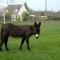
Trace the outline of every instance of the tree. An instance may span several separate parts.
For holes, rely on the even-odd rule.
[[[26,2],[24,4],[25,8],[29,11],[29,9]]]

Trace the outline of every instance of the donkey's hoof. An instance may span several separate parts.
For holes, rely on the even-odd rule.
[[[28,50],[31,50],[31,48],[28,48]]]
[[[23,48],[20,48],[20,52],[22,49]]]
[[[6,51],[11,51],[8,49],[6,49]]]

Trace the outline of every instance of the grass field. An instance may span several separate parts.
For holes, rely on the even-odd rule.
[[[3,44],[2,48],[3,46],[3,52],[0,52],[0,60],[60,60],[60,21],[44,21],[46,22],[42,22],[41,29],[41,33],[39,38],[37,39],[36,40],[35,36],[32,36],[30,39],[30,46],[32,50],[31,51],[27,50],[26,45],[26,43],[24,43],[22,51],[19,50],[20,42],[21,42],[21,38],[14,38],[10,37],[8,42],[8,46],[10,49],[10,50],[8,53],[5,49]]]

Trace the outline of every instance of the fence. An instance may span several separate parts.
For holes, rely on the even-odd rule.
[[[42,21],[42,18],[38,17],[32,17],[28,16],[30,17],[24,17],[28,19],[24,19],[22,22],[31,22],[38,21],[36,22],[41,21]],[[5,22],[8,23],[12,23],[17,22],[17,23],[22,21],[19,20],[21,19],[17,19],[14,21],[15,20],[7,17],[5,17]],[[3,23],[4,23],[4,21],[3,18],[4,20],[3,16],[0,16],[0,24]]]

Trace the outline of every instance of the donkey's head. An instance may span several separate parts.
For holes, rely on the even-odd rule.
[[[40,33],[40,29],[41,23],[40,21],[37,25],[36,21],[34,24],[34,32],[36,36],[36,38],[38,38]]]

